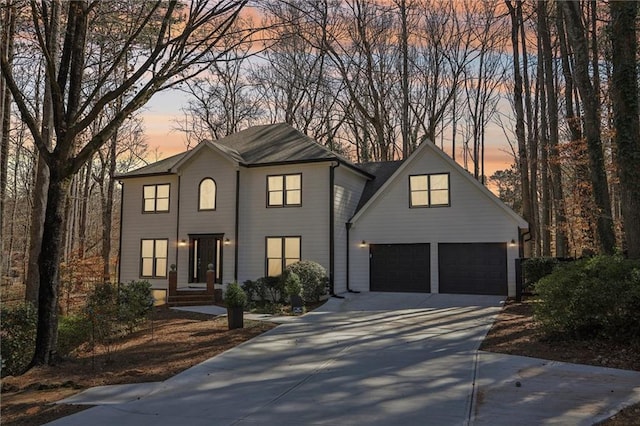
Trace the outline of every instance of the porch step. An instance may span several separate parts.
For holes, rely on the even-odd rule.
[[[214,304],[214,296],[205,292],[207,291],[201,290],[190,290],[186,291],[179,291],[174,295],[169,295],[167,303],[170,306],[187,306],[206,305],[210,305]]]

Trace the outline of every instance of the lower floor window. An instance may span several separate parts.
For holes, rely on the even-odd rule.
[[[141,242],[141,277],[148,278],[166,278],[167,274],[167,263],[168,243],[168,239],[143,239]]]
[[[281,274],[286,266],[300,261],[301,257],[301,237],[266,237],[266,276],[277,276]]]

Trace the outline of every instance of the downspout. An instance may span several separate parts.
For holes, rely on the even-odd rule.
[[[235,207],[235,218],[234,251],[234,282],[237,282],[238,278],[238,256],[239,250],[238,245],[239,231],[239,192],[240,174],[240,170],[238,169],[236,170]]]
[[[334,270],[335,260],[335,217],[335,191],[334,187],[335,175],[335,169],[341,165],[337,160],[336,162],[331,164],[330,168],[329,195],[329,249],[329,277],[330,295],[339,298],[343,298],[343,296],[339,296],[335,294]]]
[[[175,257],[176,271],[177,267],[179,258],[179,235],[180,213],[180,203],[181,181],[181,177],[182,176],[178,175],[178,181],[177,205],[176,214],[177,218],[176,223],[176,238],[175,253]],[[189,281],[189,279],[186,280]]]
[[[180,251],[180,175],[178,175],[178,196],[176,197],[176,201],[178,205],[176,208],[176,269],[179,273],[178,266],[178,258]],[[169,297],[169,287],[167,282],[167,301]],[[178,280],[176,271],[176,282]],[[189,279],[187,276],[187,282]]]
[[[121,269],[122,247],[122,238],[123,232],[122,234],[123,224],[123,210],[124,190],[124,186],[123,181],[119,181],[121,186],[120,203],[119,238],[118,256],[117,267],[117,284],[121,283]]]
[[[346,229],[346,286],[347,292],[354,293],[360,293],[360,291],[352,290],[350,287],[350,230],[353,223],[350,222],[345,223]]]

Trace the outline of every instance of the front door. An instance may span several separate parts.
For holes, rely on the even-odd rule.
[[[215,274],[215,278],[214,282],[218,284],[222,284],[222,249],[223,235],[190,235],[190,283],[206,283],[206,273],[208,269],[208,265],[212,265]]]

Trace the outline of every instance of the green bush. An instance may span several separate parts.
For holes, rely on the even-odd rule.
[[[24,303],[16,306],[4,306],[0,307],[0,315],[1,319],[0,336],[1,343],[0,348],[0,355],[2,367],[1,377],[22,374],[32,359],[35,346],[35,340],[37,321],[37,312],[31,303]]]
[[[285,292],[289,299],[293,296],[298,296],[302,297],[303,288],[301,282],[300,278],[295,272],[291,271],[285,271],[282,276]]]
[[[264,300],[266,298],[266,294],[263,287],[259,285],[258,281],[245,280],[241,287],[245,292],[247,296],[248,301]]]
[[[154,301],[150,284],[146,281],[133,281],[128,284],[121,284],[117,286],[110,283],[98,284],[88,298],[84,313],[89,320],[94,340],[101,343],[107,343],[113,338],[120,334],[132,333],[146,318],[147,314],[152,310]]]
[[[121,284],[118,289],[118,319],[131,331],[135,330],[138,325],[145,320],[152,309],[154,304],[154,300],[151,288],[151,284],[147,281],[132,281],[126,285]]]
[[[228,284],[224,297],[225,303],[227,307],[244,307],[247,301],[247,297],[245,291],[235,282]]]
[[[538,258],[534,258],[526,259],[522,264],[522,268],[524,280],[523,288],[529,290],[542,278],[552,273],[555,268],[559,263],[558,259],[550,257],[542,257]]]
[[[286,271],[289,272],[294,272],[300,279],[303,289],[302,297],[305,302],[310,303],[319,302],[322,297],[328,294],[328,278],[325,268],[316,262],[305,260],[303,260],[287,266]]]
[[[276,303],[283,303],[285,293],[284,284],[280,276],[275,277],[262,277],[254,281],[248,280],[243,283],[242,288],[247,293],[248,300],[257,302]]]
[[[91,332],[94,341],[102,343],[108,343],[118,330],[118,292],[115,286],[108,282],[96,285],[93,291],[89,295],[84,311],[91,325]]]
[[[567,337],[577,339],[601,338],[617,340],[640,340],[640,262],[624,259],[618,256],[597,256],[592,258],[561,265],[537,283],[536,288],[540,299],[536,306],[535,315],[549,337]]]
[[[89,319],[86,315],[75,314],[62,317],[59,320],[58,333],[57,350],[60,355],[65,356],[69,354],[80,345],[91,340],[91,323]]]

